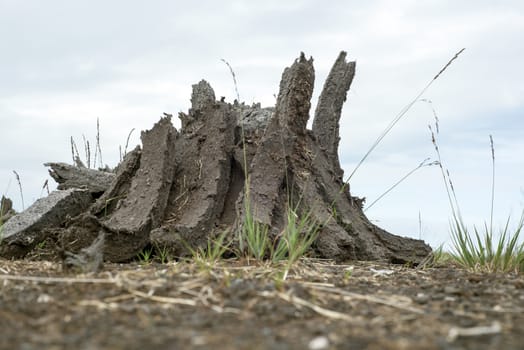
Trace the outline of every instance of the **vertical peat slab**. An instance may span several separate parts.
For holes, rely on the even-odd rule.
[[[141,150],[140,146],[137,146],[134,150],[126,154],[116,170],[116,174],[115,178],[101,197],[99,197],[90,209],[91,213],[103,219],[112,213],[115,209],[119,201],[127,196],[132,180],[140,166]]]
[[[135,256],[143,247],[149,243],[149,234],[152,229],[159,227],[162,223],[170,189],[175,172],[175,139],[178,133],[171,123],[170,116],[160,119],[150,131],[141,132],[142,152],[140,159],[140,165],[136,173],[132,178],[128,194],[124,199],[120,200],[115,210],[107,220],[102,221],[102,225],[107,232],[105,246],[106,258],[113,261],[125,260]]]
[[[193,86],[192,100],[192,107],[187,115],[181,114],[183,126],[179,137],[176,142],[176,151],[177,169],[164,219],[164,225],[151,233],[151,243],[159,249],[167,251],[170,255],[178,256],[187,254],[187,247],[204,246],[208,238],[212,238],[215,232],[224,208],[226,196],[229,190],[234,133],[236,124],[236,116],[233,112],[232,106],[226,103],[215,101],[214,92],[210,85],[204,80]]]
[[[326,80],[318,101],[313,122],[313,132],[319,145],[326,150],[327,155],[336,171],[338,176],[342,177],[343,172],[341,169],[338,156],[338,149],[340,138],[340,120],[343,106],[355,74],[355,68],[356,64],[354,61],[346,62],[346,52],[342,51],[335,62]]]
[[[256,220],[268,226],[272,224],[272,218],[279,196],[279,191],[284,182],[288,167],[289,157],[294,153],[294,145],[298,138],[304,138],[306,131],[306,125],[309,118],[310,102],[314,85],[314,77],[313,58],[307,60],[303,52],[292,66],[285,69],[280,85],[280,89],[276,105],[275,112],[269,120],[265,133],[261,140],[254,157],[249,167],[249,188],[244,191],[242,199],[250,201],[249,205]],[[241,209],[247,208],[243,202]]]

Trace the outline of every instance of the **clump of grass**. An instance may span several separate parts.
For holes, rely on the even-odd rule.
[[[444,250],[443,244],[441,244],[428,255],[428,256],[416,267],[420,269],[429,268],[442,267],[446,266],[455,265],[456,264],[455,260],[452,255],[448,252]]]
[[[229,233],[228,231],[224,231],[214,239],[209,238],[206,247],[199,247],[196,249],[188,248],[191,252],[193,261],[197,263],[201,270],[207,269],[215,264],[218,260],[222,258],[227,251],[229,251],[232,243],[232,241],[227,239]]]
[[[155,251],[157,257],[161,264],[165,264],[169,262],[171,259],[167,248],[165,245],[161,248],[158,246],[154,247],[156,248]]]
[[[445,265],[451,262],[452,262],[453,258],[449,253],[444,250],[443,245],[442,243],[441,245],[436,248],[433,252],[433,264],[434,266],[438,266]]]
[[[249,188],[249,184],[246,182],[246,191],[244,200],[245,206],[244,222],[239,232],[239,245],[241,254],[245,253],[248,258],[252,257],[257,260],[263,260],[267,255],[270,249],[270,242],[268,234],[269,232],[269,227],[257,221],[254,216],[250,203]]]
[[[303,214],[299,214],[298,208],[289,205],[286,211],[287,221],[280,235],[273,242],[269,236],[269,228],[255,219],[249,203],[248,190],[245,203],[246,209],[244,220],[244,224],[241,229],[239,235],[239,239],[241,250],[248,258],[253,258],[258,261],[268,260],[276,264],[285,261],[285,267],[281,279],[285,279],[292,265],[296,263],[301,257],[305,255],[317,238],[320,226],[312,217],[310,212]],[[245,244],[245,250],[241,249]]]
[[[150,246],[149,248],[145,248],[140,252],[138,253],[137,257],[140,263],[145,264],[147,264],[151,263],[153,254],[153,250]]]
[[[208,237],[207,243],[205,247],[192,248],[187,242],[183,242],[183,243],[191,253],[191,258],[187,261],[195,263],[198,268],[201,272],[207,272],[223,257],[226,252],[231,251],[232,240],[226,240],[229,235],[229,231],[225,230],[221,234],[214,238]]]
[[[491,205],[489,226],[486,222],[481,230],[473,225],[473,235],[462,218],[455,190],[448,170],[444,168],[435,132],[429,125],[433,144],[438,158],[438,163],[444,183],[452,214],[450,227],[453,249],[451,256],[454,261],[461,266],[472,270],[492,272],[508,272],[512,271],[519,272],[524,271],[524,243],[519,244],[519,237],[524,225],[524,211],[515,229],[509,230],[510,219],[509,215],[504,227],[500,232],[498,240],[494,238],[493,217],[495,186],[495,150],[491,134],[490,139],[492,163]],[[438,121],[436,130],[438,135]]]
[[[286,259],[291,264],[297,261],[300,257],[304,256],[307,251],[318,237],[319,226],[311,217],[311,212],[304,215],[298,215],[296,209],[288,208],[287,213],[287,223],[279,239],[275,249],[272,251],[271,258],[273,262],[284,260]]]
[[[474,235],[472,235],[460,217],[453,219],[451,232],[454,250],[452,254],[455,261],[461,266],[475,270],[484,270],[490,272],[494,272],[498,271],[507,272],[513,271],[518,272],[524,272],[524,244],[519,244],[518,240],[522,229],[524,225],[524,213],[513,231],[509,229],[510,218],[509,217],[497,240],[493,238],[493,230],[485,224],[483,230],[473,227]]]
[[[287,222],[282,234],[277,243],[276,248],[271,255],[271,260],[275,262],[287,260],[284,271],[282,275],[282,280],[285,280],[291,267],[302,257],[303,257],[312,245],[317,239],[320,226],[311,216],[311,212],[301,215],[297,215],[297,210],[290,207],[287,210]]]

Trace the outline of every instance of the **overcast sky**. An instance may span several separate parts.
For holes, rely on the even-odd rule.
[[[204,78],[211,83],[217,96],[232,102],[235,93],[231,77],[221,58],[230,62],[236,73],[240,98],[248,103],[274,104],[282,71],[303,51],[314,58],[316,77],[313,108],[327,73],[341,49],[348,52],[349,59],[357,61],[356,75],[343,111],[341,130],[340,159],[348,175],[380,133],[406,104],[410,102],[459,49],[467,49],[422,97],[433,102],[418,102],[384,140],[351,180],[351,194],[367,198],[368,204],[427,157],[436,158],[427,125],[434,122],[433,107],[440,121],[439,142],[444,164],[450,171],[465,220],[471,224],[481,225],[489,219],[491,172],[490,133],[494,137],[496,160],[496,223],[502,224],[510,214],[516,219],[524,207],[524,1],[506,1],[272,1],[74,1],[0,0],[0,192],[12,198],[19,211],[22,205],[13,169],[20,174],[26,208],[42,194],[41,187],[48,177],[44,162],[55,161],[71,162],[70,136],[82,145],[82,134],[94,144],[96,132],[96,119],[100,120],[103,162],[115,167],[119,160],[119,145],[124,146],[130,130],[135,127],[130,147],[139,143],[139,130],[150,129],[164,112],[175,114],[188,109],[192,84]],[[426,167],[415,173],[366,213],[377,224],[397,234],[423,238],[434,247],[448,240],[449,205],[438,167]]]

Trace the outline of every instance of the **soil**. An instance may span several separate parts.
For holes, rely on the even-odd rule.
[[[190,262],[106,264],[99,273],[79,274],[63,271],[60,263],[50,261],[0,260],[0,349],[58,349],[67,348],[90,349],[424,349],[524,349],[524,276],[514,274],[485,274],[469,272],[453,266],[419,269],[407,266],[373,262],[353,262],[338,265],[331,260],[305,259],[294,265],[283,281],[282,276],[285,266],[235,260],[222,260],[210,266],[203,263]]]

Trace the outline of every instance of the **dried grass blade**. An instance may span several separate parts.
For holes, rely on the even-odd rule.
[[[319,314],[326,317],[333,319],[343,320],[355,324],[361,324],[362,322],[346,314],[324,308],[319,306],[299,297],[280,292],[262,292],[258,295],[265,297],[278,297],[285,301],[286,301],[297,306],[302,306],[307,307]]]

